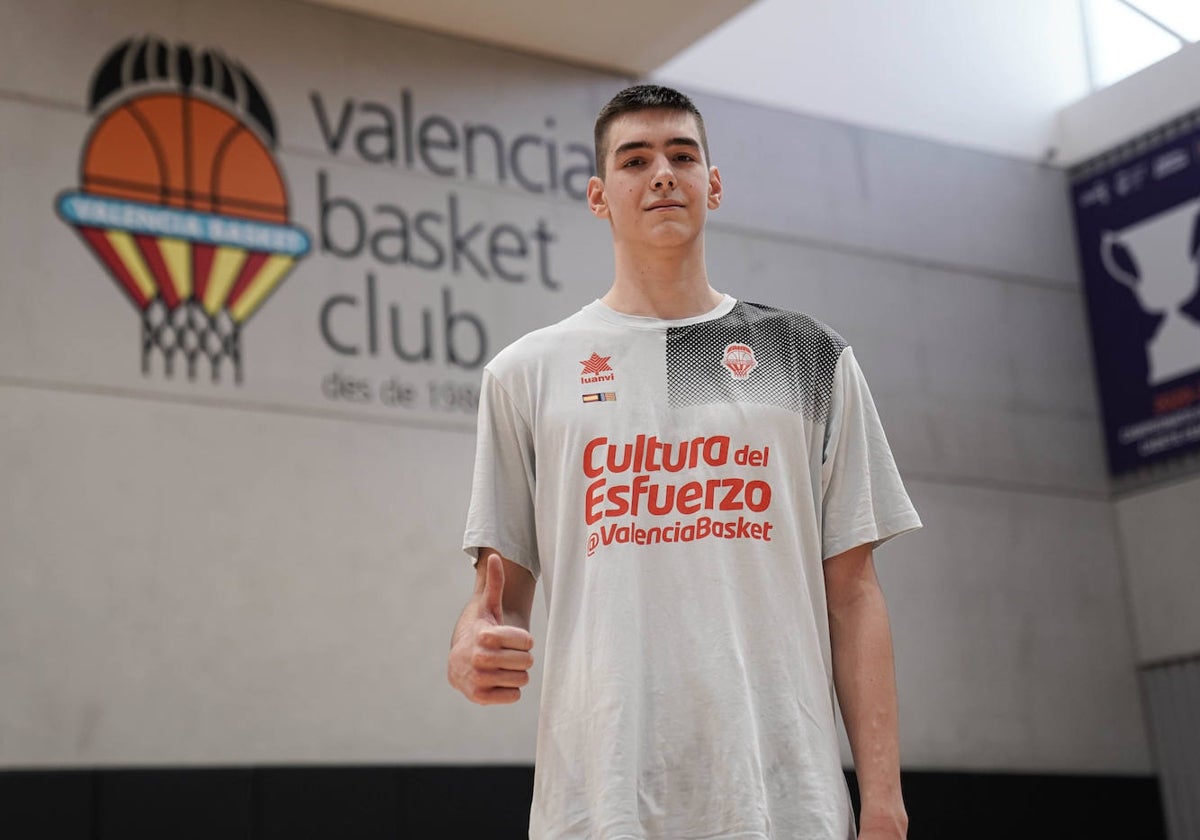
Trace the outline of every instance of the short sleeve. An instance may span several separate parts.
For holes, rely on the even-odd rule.
[[[476,452],[471,498],[462,548],[474,560],[480,547],[493,547],[508,559],[526,568],[537,578],[540,574],[534,510],[536,479],[533,439],[529,423],[497,378],[485,368],[481,385]]]
[[[863,544],[878,545],[895,536],[921,527],[921,521],[905,490],[866,382],[849,346],[841,352],[836,365],[822,461],[822,557],[826,559]]]

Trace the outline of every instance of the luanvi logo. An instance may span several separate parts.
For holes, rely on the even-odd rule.
[[[611,356],[601,356],[593,351],[588,359],[579,361],[582,366],[580,376],[581,385],[615,380],[615,374],[609,363]]]
[[[287,189],[273,152],[277,142],[275,120],[261,88],[242,65],[213,49],[198,51],[151,37],[127,39],[102,60],[92,79],[87,107],[97,116],[81,156],[79,189],[61,194],[56,204],[60,218],[74,227],[141,314],[142,374],[149,374],[153,358],[161,358],[163,373],[172,377],[177,365],[185,366],[190,380],[206,365],[216,382],[227,364],[236,383],[242,382],[241,328],[310,248],[309,234],[290,222]]]

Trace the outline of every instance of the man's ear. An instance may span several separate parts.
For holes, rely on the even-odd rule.
[[[604,182],[597,176],[591,176],[587,185],[587,197],[589,209],[596,218],[608,218],[609,214]]]
[[[708,193],[707,206],[709,210],[714,210],[719,207],[723,194],[720,174],[716,166],[709,167],[709,189]]]

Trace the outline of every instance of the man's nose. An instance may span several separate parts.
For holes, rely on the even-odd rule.
[[[664,159],[660,163],[654,178],[654,189],[674,189],[676,181],[674,173],[668,162]]]

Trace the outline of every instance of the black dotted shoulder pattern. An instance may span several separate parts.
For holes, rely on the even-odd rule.
[[[800,413],[814,422],[824,422],[828,415],[836,364],[847,343],[832,329],[807,315],[739,300],[728,314],[713,320],[667,329],[666,360],[669,405],[680,406],[744,402],[774,405]],[[735,377],[724,363],[727,349],[732,343],[751,347],[756,364],[744,380]]]

